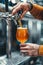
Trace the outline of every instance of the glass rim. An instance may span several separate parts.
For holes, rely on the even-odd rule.
[[[28,28],[27,25],[21,25],[23,26],[17,25],[17,29],[27,29]]]

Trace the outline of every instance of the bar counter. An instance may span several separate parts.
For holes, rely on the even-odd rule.
[[[28,65],[29,60],[30,56],[26,56],[20,55],[20,52],[16,51],[11,53],[11,58],[7,59],[9,58],[6,58],[6,55],[2,57],[0,57],[0,65],[26,65],[24,64]]]

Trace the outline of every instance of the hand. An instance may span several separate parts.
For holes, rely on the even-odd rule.
[[[21,20],[25,14],[29,9],[29,7],[28,3],[23,3],[19,2],[18,4],[13,7],[12,15],[13,14],[15,14],[20,10],[24,11],[23,12],[20,16]]]
[[[20,50],[21,52],[27,54],[25,55],[34,56],[38,56],[39,45],[37,44],[28,43],[24,44],[20,44]]]

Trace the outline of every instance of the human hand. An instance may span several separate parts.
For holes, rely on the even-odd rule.
[[[25,54],[29,56],[38,56],[39,55],[38,50],[39,52],[39,45],[37,44],[27,43],[25,44],[20,44],[20,51]]]
[[[13,9],[12,14],[16,14],[19,10],[23,11],[21,15],[20,16],[21,20],[23,17],[29,9],[30,8],[28,4],[29,3],[25,3],[19,2],[18,4],[13,7]]]

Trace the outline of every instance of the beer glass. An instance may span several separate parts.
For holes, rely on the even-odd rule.
[[[16,38],[21,44],[25,44],[23,43],[27,41],[29,36],[28,32],[27,25],[21,25],[23,26],[17,25],[16,37]]]

